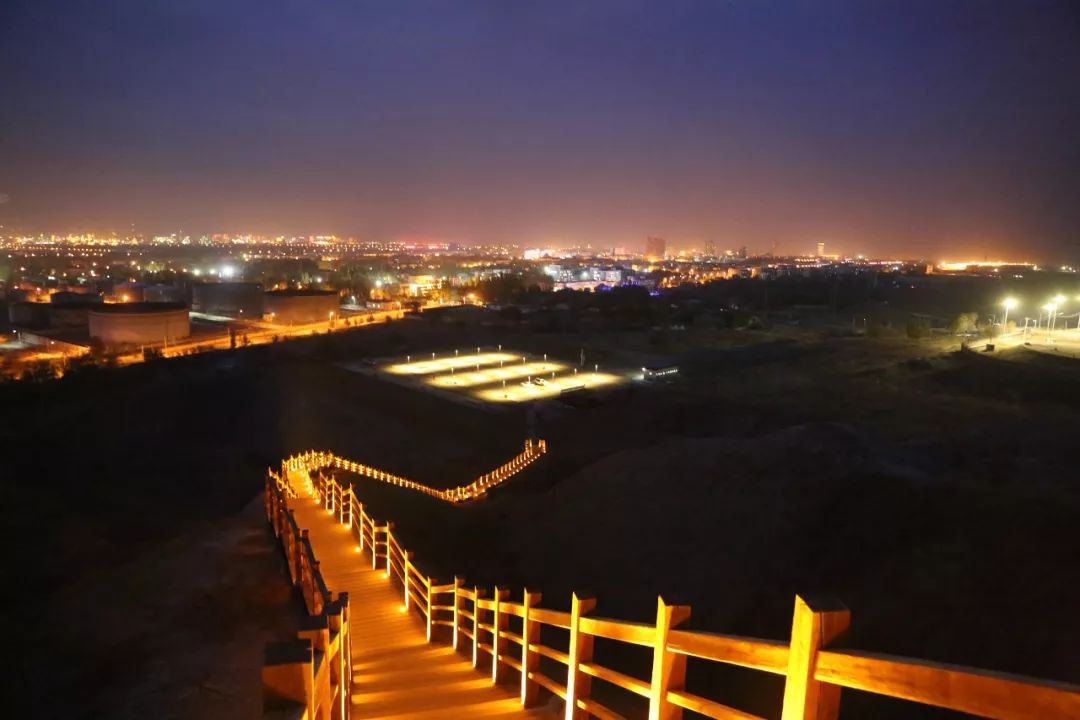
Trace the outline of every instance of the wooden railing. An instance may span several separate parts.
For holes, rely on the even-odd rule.
[[[265,507],[268,519],[283,547],[293,585],[300,588],[308,615],[301,620],[297,639],[267,645],[262,674],[265,716],[301,720],[326,720],[347,718],[350,710],[351,670],[351,636],[349,632],[349,602],[347,593],[339,593],[335,599],[325,583],[306,530],[298,528],[293,512],[289,507],[289,499],[297,497],[286,476],[268,471],[265,493]]]
[[[376,522],[357,499],[351,485],[346,487],[320,472],[306,484],[315,499],[349,530],[358,550],[369,550],[373,569],[380,568],[401,593],[403,610],[417,612],[424,622],[429,643],[443,626],[453,648],[470,654],[473,666],[489,672],[493,683],[512,680],[519,684],[522,705],[535,705],[541,688],[565,700],[566,719],[595,717],[607,720],[623,717],[594,698],[590,689],[594,678],[645,699],[650,720],[681,718],[684,709],[711,718],[753,720],[756,716],[687,690],[685,683],[688,659],[743,667],[785,677],[781,720],[835,720],[843,687],[985,717],[1027,719],[1080,718],[1080,686],[899,657],[827,648],[849,626],[850,614],[841,604],[796,595],[790,640],[778,641],[679,629],[690,616],[690,608],[658,599],[655,623],[636,623],[593,616],[596,599],[572,595],[570,612],[541,608],[541,594],[525,590],[520,601],[511,600],[507,588],[468,587],[460,577],[444,583],[422,572],[394,532],[393,522]],[[641,679],[596,662],[592,656],[595,637],[644,648],[653,654],[650,677]],[[540,669],[542,657],[550,666],[563,666],[558,673]],[[567,641],[553,643],[552,634],[557,628]]]
[[[282,472],[302,470],[306,472],[332,467],[426,494],[448,502],[455,503],[478,498],[523,470],[547,452],[546,440],[526,439],[523,451],[501,466],[477,478],[469,484],[447,489],[437,489],[407,478],[343,458],[328,452],[314,450],[287,458],[283,463]]]

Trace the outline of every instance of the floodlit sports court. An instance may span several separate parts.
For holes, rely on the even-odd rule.
[[[385,372],[404,375],[425,375],[446,372],[461,368],[468,368],[498,365],[515,361],[521,361],[521,355],[499,352],[484,352],[468,355],[454,355],[446,357],[438,357],[434,353],[429,356],[408,357],[406,361],[390,365],[384,368]]]
[[[566,393],[613,386],[627,380],[620,374],[600,371],[595,365],[582,369],[569,364],[509,351],[504,352],[501,348],[496,352],[479,351],[474,353],[430,354],[411,356],[381,365],[380,370],[420,389],[427,389],[458,392],[465,398],[494,403],[515,403],[551,398]]]

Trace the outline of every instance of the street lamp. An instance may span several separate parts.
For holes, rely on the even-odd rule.
[[[1058,308],[1057,303],[1052,302],[1042,307],[1048,312],[1048,324],[1047,341],[1052,342],[1052,335],[1056,321],[1056,312]]]
[[[1005,310],[1002,323],[1003,332],[1007,328],[1008,312],[1018,306],[1018,302],[1014,297],[1009,297],[1004,300],[1002,304]]]

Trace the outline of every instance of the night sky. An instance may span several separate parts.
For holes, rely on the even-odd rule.
[[[748,245],[751,250],[810,251],[818,240],[839,251],[947,257],[997,255],[1080,261],[1080,4],[1074,0],[873,0],[782,2],[751,0],[565,2],[513,0],[428,2],[336,0],[1,0],[0,5],[0,221],[8,230],[186,232],[336,233],[366,238],[640,246],[646,234],[662,235],[674,246],[713,240],[720,248]]]

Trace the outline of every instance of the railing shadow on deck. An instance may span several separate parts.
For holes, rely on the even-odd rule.
[[[510,601],[507,588],[468,587],[460,576],[443,583],[423,573],[393,533],[393,522],[372,519],[351,488],[318,471],[313,478],[308,471],[338,465],[324,453],[309,453],[283,461],[281,476],[270,472],[267,483],[267,512],[290,560],[294,583],[311,585],[309,608],[314,615],[319,607],[341,607],[342,617],[348,612],[347,599],[332,606],[304,533],[291,524],[285,478],[290,469],[303,478],[304,490],[351,532],[356,551],[369,551],[372,569],[382,568],[386,579],[400,590],[403,612],[416,612],[423,621],[428,642],[434,641],[436,628],[447,627],[451,647],[471,657],[473,667],[490,674],[492,683],[516,681],[523,708],[539,704],[541,690],[563,699],[567,720],[591,717],[612,720],[623,717],[591,696],[591,683],[594,678],[645,699],[650,720],[681,718],[686,709],[708,718],[753,720],[757,717],[688,691],[684,685],[689,658],[741,667],[785,677],[781,720],[836,720],[843,687],[989,718],[1023,719],[1080,718],[1080,686],[896,656],[829,649],[829,645],[850,626],[850,611],[832,600],[796,596],[790,640],[780,641],[678,629],[690,616],[689,606],[670,605],[660,596],[654,625],[594,617],[595,598],[573,595],[569,612],[541,608],[541,594],[525,589],[520,601]],[[652,654],[652,671],[646,680],[594,663],[592,652],[595,637],[643,648]],[[543,628],[559,629],[568,642],[544,644]],[[541,670],[541,659],[566,669],[559,677]],[[273,696],[279,686],[266,686]],[[342,697],[348,690],[330,690]]]

